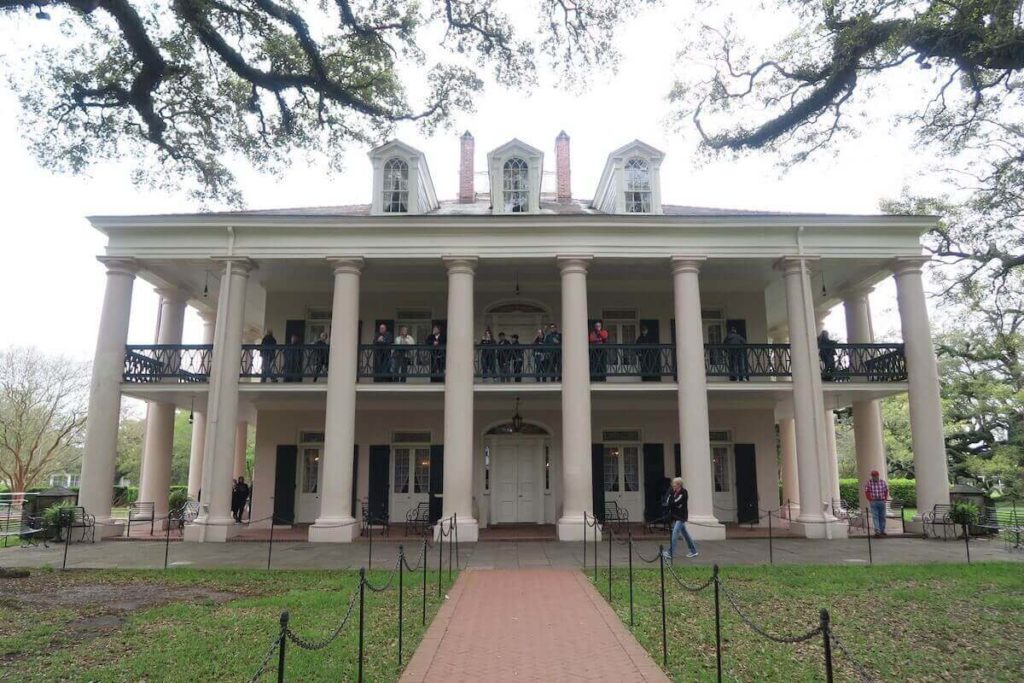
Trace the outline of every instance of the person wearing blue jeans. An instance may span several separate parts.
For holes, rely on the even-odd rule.
[[[871,478],[864,487],[865,496],[869,504],[875,527],[875,537],[886,537],[886,502],[889,498],[889,491],[886,482],[881,479],[877,470],[872,470]]]
[[[687,557],[692,558],[700,555],[686,527],[686,522],[688,518],[688,494],[683,485],[683,480],[677,477],[672,480],[671,487],[666,495],[665,502],[669,517],[672,522],[672,531],[669,550],[666,559],[672,560],[675,556],[678,539],[681,535],[687,544],[688,552]]]

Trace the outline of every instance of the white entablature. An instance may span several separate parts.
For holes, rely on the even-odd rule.
[[[540,198],[543,167],[543,152],[515,138],[510,141],[489,152],[487,156],[492,208],[493,214],[514,213],[538,213],[540,209]]]
[[[425,156],[421,151],[399,140],[395,139],[373,149],[368,153],[373,167],[373,193],[371,208],[371,215],[410,214],[423,214],[437,209],[439,205]]]
[[[610,153],[598,184],[591,206],[605,213],[616,214],[632,213],[657,215],[663,213],[660,188],[660,167],[664,157],[663,152],[637,139]]]

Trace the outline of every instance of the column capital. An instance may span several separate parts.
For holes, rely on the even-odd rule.
[[[874,286],[870,285],[854,285],[841,290],[840,295],[845,302],[862,300],[867,298],[874,290]]]
[[[455,255],[442,256],[442,260],[449,274],[474,274],[479,259],[475,256]]]
[[[821,257],[806,255],[790,255],[784,256],[777,260],[774,266],[777,270],[783,271],[784,275],[792,275],[800,272],[811,263],[819,261]]]
[[[105,256],[98,256],[97,260],[105,266],[108,274],[116,273],[118,274],[135,275],[140,268],[139,262],[133,258]]]
[[[359,275],[364,265],[364,258],[355,256],[327,256],[326,260],[333,268],[334,275],[343,274],[352,274]]]
[[[197,313],[198,315],[205,325],[214,325],[216,321],[216,311],[214,310],[197,309]]]
[[[586,274],[590,264],[593,260],[593,255],[556,255],[556,262],[562,274],[571,273],[581,273]]]
[[[894,275],[898,277],[904,275],[922,273],[924,265],[932,260],[930,256],[920,255],[921,256],[903,257],[898,257],[892,260],[889,265]]]
[[[218,263],[231,266],[233,271],[237,271],[246,275],[253,270],[258,268],[256,262],[247,257],[225,256],[215,256],[210,259],[216,263]]]
[[[673,274],[686,273],[697,273],[707,259],[703,256],[674,255],[670,257],[670,261]]]
[[[162,298],[164,302],[173,303],[185,303],[190,296],[189,293],[172,286],[154,288],[154,291]]]

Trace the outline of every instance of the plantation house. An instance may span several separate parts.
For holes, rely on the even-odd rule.
[[[409,510],[425,503],[433,521],[457,512],[460,540],[475,541],[481,528],[510,524],[542,524],[561,540],[582,539],[585,512],[603,512],[613,502],[634,521],[658,516],[666,479],[680,474],[688,487],[691,530],[697,538],[724,538],[727,524],[758,519],[758,509],[779,508],[778,484],[792,505],[792,526],[809,537],[840,537],[846,528],[833,517],[832,502],[839,498],[833,411],[853,406],[858,474],[886,469],[878,399],[908,391],[920,509],[949,501],[938,384],[922,281],[921,235],[935,223],[933,217],[765,213],[667,204],[660,181],[663,153],[638,140],[611,151],[592,200],[575,199],[570,188],[570,140],[563,132],[555,141],[553,174],[545,174],[545,153],[515,138],[486,154],[487,189],[476,187],[474,138],[462,135],[459,196],[439,201],[424,154],[396,139],[369,152],[374,190],[366,205],[196,214],[92,217],[91,224],[110,239],[100,260],[108,272],[92,381],[80,500],[105,536],[122,532],[110,514],[119,407],[123,395],[147,401],[148,413],[140,498],[166,515],[175,407],[195,412],[189,493],[202,499],[199,519],[185,530],[192,540],[223,541],[238,532],[229,512],[232,478],[243,471],[245,435],[254,427],[256,444],[252,520],[305,526],[311,541],[352,541],[363,512],[401,522]],[[891,276],[896,280],[903,342],[874,339],[867,297],[873,286]],[[135,279],[155,287],[161,296],[156,342],[126,338]],[[845,308],[848,342],[818,346],[819,322],[837,304]],[[204,344],[181,344],[185,306],[196,306],[205,323]]]

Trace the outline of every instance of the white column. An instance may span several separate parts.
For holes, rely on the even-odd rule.
[[[786,257],[780,262],[784,275],[791,354],[792,389],[796,432],[797,468],[801,505],[800,514],[792,524],[792,528],[810,538],[834,537],[845,533],[844,529],[836,524],[827,504],[830,487],[827,474],[824,470],[822,455],[827,449],[824,421],[824,404],[817,348],[815,319],[806,259],[799,257]]]
[[[332,336],[330,341],[324,453],[321,462],[320,485],[320,514],[308,533],[310,542],[351,542],[358,531],[355,525],[354,512],[351,508],[353,457],[355,438],[356,392],[358,356],[358,333],[360,278],[363,262],[361,258],[329,258],[334,267],[334,288],[332,314]]]
[[[478,524],[473,515],[474,401],[474,341],[473,328],[474,306],[474,275],[477,261],[475,257],[450,256],[444,259],[448,275],[448,308],[444,402],[444,466],[443,518],[457,514],[460,541],[475,542],[478,538]]]
[[[672,260],[676,333],[677,405],[681,455],[682,478],[688,493],[689,527],[690,535],[700,539],[725,539],[725,528],[714,515],[713,493],[705,360],[698,273],[704,259],[700,257],[674,256]]]
[[[922,279],[922,267],[928,258],[897,258],[894,268],[908,376],[908,396],[916,481],[918,511],[930,511],[935,504],[949,504],[949,486],[937,365],[931,335],[925,295]]]
[[[859,495],[862,509],[867,509],[867,502],[862,486],[870,477],[870,472],[877,469],[885,479],[887,471],[880,402],[876,400],[854,401],[852,407]],[[853,344],[866,344],[874,342],[868,297],[871,289],[849,292],[844,300],[848,343]]]
[[[235,445],[235,449],[233,465],[233,478],[236,479],[240,476],[246,476],[246,449],[248,433],[248,423],[245,421],[238,421],[236,429]]]
[[[139,500],[154,503],[154,514],[158,517],[166,517],[169,509],[168,504],[176,406],[172,403],[152,401],[147,404],[147,417],[140,483]],[[157,290],[160,297],[159,318],[160,322],[156,343],[162,345],[181,345],[187,296],[183,292],[171,289]],[[164,522],[159,522],[159,527],[164,528]],[[172,355],[168,354],[167,358],[172,359]]]
[[[193,419],[188,481],[188,495],[190,499],[195,500],[199,499],[202,482],[203,452],[206,429],[205,409],[198,411],[192,410]],[[215,320],[215,314],[202,310],[199,314],[203,322],[203,344],[212,346]]]
[[[131,307],[132,290],[137,264],[131,259],[100,257],[100,261],[105,265],[107,278],[100,318],[90,384],[88,415],[80,483],[79,504],[96,518],[96,536],[100,538],[121,534],[121,525],[110,517],[115,472],[121,397],[120,385],[122,380]]]
[[[210,392],[207,409],[203,467],[202,502],[197,524],[186,527],[186,540],[207,541],[225,541],[236,533],[230,508],[238,414],[238,394],[241,348],[247,283],[250,271],[256,266],[247,258],[224,257],[214,260],[224,263],[224,272],[221,278],[210,380]]]
[[[796,439],[795,422],[793,418],[779,419],[779,429],[781,461],[782,495],[782,504],[788,514],[793,518],[798,516],[800,508],[799,488],[797,470]]]
[[[835,413],[831,408],[824,410],[823,419],[826,437],[826,459],[825,466],[829,481],[829,493],[831,500],[837,504],[840,499],[838,453],[836,438]]]
[[[587,272],[591,256],[559,256],[557,260],[561,272],[562,360],[561,377],[563,500],[563,512],[557,524],[558,539],[564,541],[583,541],[585,529],[583,512],[593,513],[591,434],[591,413],[587,311]]]

